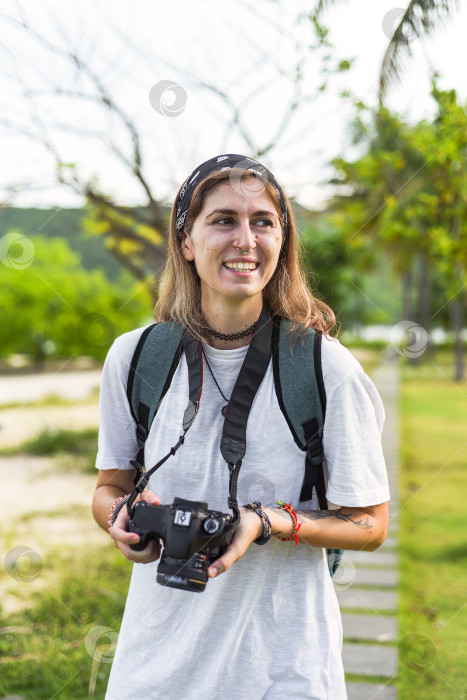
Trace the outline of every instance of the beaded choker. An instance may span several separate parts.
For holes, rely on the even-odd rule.
[[[258,321],[243,331],[237,333],[227,334],[221,333],[209,327],[206,329],[209,334],[218,338],[222,340],[236,340],[253,334],[256,328]]]

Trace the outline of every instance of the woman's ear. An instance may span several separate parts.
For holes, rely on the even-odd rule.
[[[181,247],[182,253],[186,260],[190,261],[194,260],[194,253],[191,239],[187,234],[185,229],[183,229],[182,234],[182,238]]]

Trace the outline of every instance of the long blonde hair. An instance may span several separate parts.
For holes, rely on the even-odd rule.
[[[292,321],[291,330],[294,334],[310,326],[327,334],[336,324],[335,314],[329,306],[313,294],[308,284],[303,263],[303,250],[300,244],[290,202],[284,194],[288,215],[288,225],[276,269],[263,291],[263,301],[267,303],[272,314],[285,317]],[[154,309],[154,317],[156,321],[170,321],[179,322],[200,340],[205,340],[202,331],[207,328],[201,312],[201,283],[193,261],[186,260],[182,252],[181,245],[176,226],[176,212],[175,208],[179,193],[177,193],[172,209],[169,227],[168,258],[159,283],[158,299]],[[216,171],[205,178],[194,191],[185,222],[185,231],[189,234],[196,218],[202,209],[207,196],[218,184],[229,180],[229,171]],[[281,206],[279,197],[273,185],[267,180],[264,184],[281,220]],[[244,173],[242,177],[255,177],[248,173]]]

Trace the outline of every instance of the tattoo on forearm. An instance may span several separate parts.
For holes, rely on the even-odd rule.
[[[292,524],[291,516],[284,511],[278,508],[274,508],[274,513],[281,518],[288,522],[289,527],[286,528],[286,531],[278,530],[271,533],[274,536],[288,537],[291,531],[290,527]]]
[[[373,526],[368,517],[367,517],[365,521],[363,519],[357,520],[352,519],[352,514],[340,511],[326,510],[321,511],[297,511],[297,515],[300,522],[304,523],[303,519],[316,520],[332,517],[334,517],[339,520],[352,523],[357,527],[361,529],[368,530],[372,529]]]

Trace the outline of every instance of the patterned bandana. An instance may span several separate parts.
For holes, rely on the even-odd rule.
[[[235,167],[235,176],[231,178],[234,186],[240,184],[242,171],[252,173],[265,183],[269,181],[274,187],[280,199],[284,237],[287,233],[288,225],[287,209],[283,192],[280,186],[270,171],[256,160],[242,155],[234,154],[227,154],[212,158],[197,167],[186,180],[179,194],[176,205],[176,228],[180,241],[182,237],[182,231],[194,191],[199,184],[209,175],[214,172],[230,170]]]

